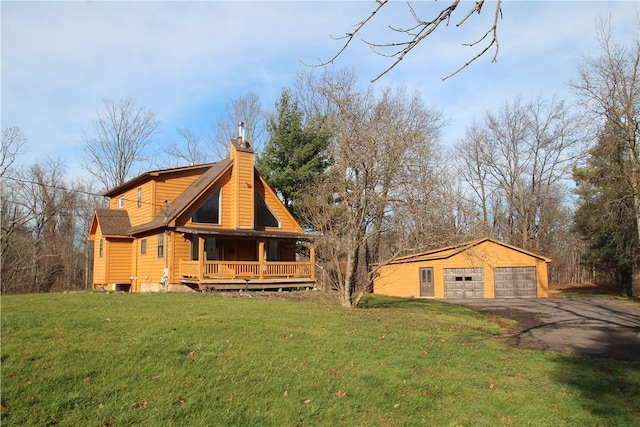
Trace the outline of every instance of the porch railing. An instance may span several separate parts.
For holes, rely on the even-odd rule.
[[[180,275],[184,278],[195,278],[199,279],[214,278],[280,278],[297,277],[308,278],[312,277],[312,266],[311,262],[279,262],[239,261],[206,261],[202,262],[202,274],[201,274],[199,261],[191,261],[181,260],[180,265]]]

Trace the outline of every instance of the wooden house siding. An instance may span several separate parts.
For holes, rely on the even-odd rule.
[[[134,259],[136,267],[136,275],[135,291],[141,291],[145,285],[152,284],[159,284],[162,279],[165,266],[166,248],[167,237],[165,235],[165,252],[163,257],[158,257],[157,251],[158,243],[158,234],[152,234],[136,239]],[[146,239],[146,254],[141,254],[141,247],[143,239]]]
[[[109,239],[108,262],[108,270],[107,284],[126,284],[130,283],[131,269],[131,249],[132,245],[130,240],[126,239]]]
[[[163,212],[165,200],[169,204],[173,202],[181,193],[199,177],[199,175],[195,175],[191,172],[190,174],[168,177],[161,180],[157,180],[155,184],[155,209],[153,214],[153,218],[159,215]]]
[[[236,200],[235,228],[244,229],[254,229],[254,175],[253,154],[239,151],[236,154],[238,160],[234,165],[233,171],[234,177],[234,183],[235,191],[237,195]]]
[[[221,198],[220,225],[224,228],[233,228],[235,209],[234,211],[235,190],[231,182],[232,173],[230,169],[220,178]]]
[[[176,233],[172,233],[170,251],[171,255],[169,259],[170,261],[170,283],[178,283],[180,278],[180,271],[181,261],[187,261],[191,260],[191,241],[180,234]]]
[[[426,253],[403,258],[380,267],[377,276],[374,280],[374,293],[379,294],[407,297],[420,297],[420,268],[433,268],[434,299],[445,299],[445,269],[481,268],[484,285],[483,292],[483,298],[496,298],[495,277],[494,273],[496,268],[530,267],[535,268],[537,297],[548,297],[548,279],[547,264],[550,260],[518,249],[489,240],[487,240],[458,253],[445,254],[441,257],[437,254]]]
[[[108,242],[103,237],[99,228],[94,241],[94,248],[93,281],[93,285],[100,284],[107,284],[106,269],[106,262],[108,255]],[[103,244],[102,256],[100,256],[100,242],[102,239],[102,246]]]

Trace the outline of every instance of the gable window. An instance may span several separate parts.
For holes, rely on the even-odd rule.
[[[123,209],[125,206],[125,197],[123,196],[121,196],[118,201],[118,205],[119,209]]]
[[[158,235],[157,255],[159,259],[164,257],[164,233],[162,233]]]
[[[99,241],[99,257],[103,257],[104,253],[104,239],[101,238]]]
[[[137,206],[139,209],[142,205],[142,188],[138,188],[137,193]]]
[[[191,219],[192,223],[197,223],[220,224],[220,190],[217,190],[193,215]]]
[[[146,254],[147,252],[147,241],[146,239],[142,239],[140,243],[140,253],[142,254]]]
[[[279,227],[280,225],[278,220],[274,214],[273,214],[264,200],[260,194],[256,192],[255,194],[254,201],[255,206],[254,207],[255,216],[254,223],[255,228],[274,227]]]

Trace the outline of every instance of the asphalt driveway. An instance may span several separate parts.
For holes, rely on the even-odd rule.
[[[466,306],[483,313],[490,313],[516,320],[520,326],[520,332],[508,338],[509,344],[523,348],[565,351],[581,354],[625,360],[633,360],[640,361],[640,309],[621,304],[610,299],[595,297],[580,298],[510,299],[487,300],[483,299],[447,300],[449,302]]]

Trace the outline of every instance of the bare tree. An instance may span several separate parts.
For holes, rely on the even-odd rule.
[[[8,128],[3,128],[2,133],[0,147],[0,177],[3,177],[13,165],[17,157],[25,153],[25,148],[27,141],[22,131],[19,127],[10,127]]]
[[[213,153],[211,149],[205,146],[203,139],[200,135],[195,134],[190,130],[186,128],[179,128],[176,130],[181,140],[171,142],[160,149],[164,154],[163,159],[157,162],[158,166],[162,168],[167,167],[176,167],[188,165],[203,164],[212,161]]]
[[[392,64],[372,80],[374,82],[394,68],[418,45],[442,26],[448,27],[457,11],[461,12],[455,26],[459,27],[465,24],[472,15],[481,13],[486,0],[480,0],[473,2],[468,2],[468,7],[464,8],[460,6],[461,0],[451,0],[428,19],[424,20],[411,4],[406,5],[413,21],[408,27],[399,27],[389,26],[392,32],[406,38],[401,41],[377,42],[362,40],[376,53],[382,56],[393,58]],[[494,48],[493,62],[495,62],[499,49],[498,32],[498,22],[502,15],[501,0],[496,0],[495,5],[493,19],[487,30],[477,39],[464,44],[464,46],[473,47],[479,46],[481,50],[468,61],[456,70],[444,78],[444,80],[456,74],[485,54],[490,49]],[[371,26],[374,19],[385,8],[392,3],[387,0],[376,0],[375,5],[367,17],[353,26],[353,30],[335,39],[344,41],[342,47],[333,57],[326,61],[322,61],[316,66],[324,66],[333,63],[349,46],[355,37],[367,27]]]
[[[459,165],[459,174],[467,190],[467,198],[475,207],[479,217],[476,225],[489,235],[529,250],[553,251],[558,218],[566,217],[563,210],[568,192],[566,184],[571,177],[572,170],[584,149],[585,136],[583,124],[579,118],[571,114],[563,102],[555,99],[547,100],[539,96],[527,102],[517,99],[512,102],[506,102],[498,112],[486,112],[483,122],[472,125],[456,148]],[[563,225],[568,229],[570,221],[565,221]]]
[[[625,148],[625,158],[628,170],[625,176],[632,194],[627,195],[633,200],[637,236],[640,240],[640,29],[634,33],[627,44],[616,43],[613,39],[610,21],[603,21],[598,24],[596,29],[602,55],[587,60],[579,70],[577,80],[571,83],[573,90],[577,94],[586,113],[600,129],[610,128],[609,133],[621,136],[615,142],[621,142]],[[640,295],[640,268],[635,266],[633,276],[632,292],[636,296]]]
[[[323,76],[322,85],[315,89],[321,94],[317,108],[329,121],[333,139],[326,152],[331,164],[322,183],[315,185],[307,206],[309,222],[323,234],[318,243],[318,258],[323,261],[333,286],[339,290],[342,306],[356,306],[361,295],[369,289],[375,274],[374,262],[380,261],[380,251],[384,235],[398,234],[397,223],[394,219],[406,195],[399,186],[405,185],[410,174],[404,166],[417,163],[421,157],[424,163],[428,163],[429,149],[436,150],[438,131],[442,123],[440,113],[425,108],[418,93],[408,95],[403,87],[385,88],[378,96],[372,89],[358,90],[352,74],[347,72]],[[392,257],[405,248],[397,240],[391,255],[385,246],[385,253]]]
[[[85,155],[84,168],[108,189],[119,186],[131,178],[139,163],[145,159],[144,154],[145,149],[159,126],[155,113],[137,104],[130,97],[116,101],[107,98],[103,102],[103,109],[98,112],[98,118],[93,122],[94,136],[84,136],[85,144],[82,149]]]
[[[263,146],[267,136],[265,126],[265,112],[262,106],[259,96],[252,92],[250,92],[227,104],[226,104],[224,116],[220,117],[217,123],[215,135],[215,144],[214,151],[219,159],[226,158],[228,154],[228,149],[229,139],[237,137],[238,127],[239,122],[244,123],[245,135],[245,139],[252,145],[253,149],[256,153],[260,152]]]

